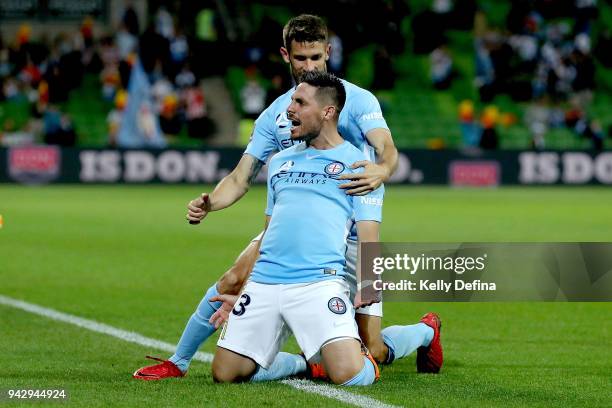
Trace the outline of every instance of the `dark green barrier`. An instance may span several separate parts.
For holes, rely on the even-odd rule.
[[[215,183],[229,173],[240,159],[243,151],[237,148],[196,150],[190,149],[156,150],[65,149],[48,146],[0,148],[0,182],[36,183]],[[506,185],[557,185],[612,184],[612,152],[570,152],[496,151],[490,152],[443,150],[401,150],[399,164],[391,183],[485,186]],[[257,182],[265,182],[265,169],[258,177]]]

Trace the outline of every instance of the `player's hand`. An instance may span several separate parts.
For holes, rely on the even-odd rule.
[[[374,289],[370,286],[364,289],[360,289],[356,292],[354,300],[354,305],[355,309],[362,307],[370,306],[370,305],[381,302],[382,300],[380,291],[372,290]],[[365,295],[362,294],[362,291],[365,291]]]
[[[221,301],[223,303],[219,309],[213,314],[209,320],[209,323],[214,325],[215,329],[217,329],[225,322],[229,319],[229,314],[232,310],[235,304],[239,297],[238,295],[231,295],[222,294],[213,297],[209,300],[212,302]]]
[[[200,197],[195,198],[195,199],[190,201],[187,206],[188,210],[186,217],[190,224],[199,224],[206,216],[210,210],[210,202],[208,193],[202,193]]]
[[[386,167],[366,160],[354,162],[351,168],[356,169],[362,167],[364,168],[364,172],[358,173],[345,174],[338,177],[338,179],[345,180],[351,180],[350,182],[340,185],[339,187],[346,190],[346,193],[352,195],[365,195],[376,189],[388,179],[389,175]]]
[[[354,302],[354,308],[357,309],[361,307],[369,306],[376,302],[372,300],[368,301],[362,300],[361,291],[357,291],[355,295]]]

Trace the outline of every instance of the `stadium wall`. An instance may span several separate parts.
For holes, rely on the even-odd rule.
[[[118,183],[138,184],[149,183],[215,183],[227,175],[240,159],[244,150],[237,148],[151,150],[144,149],[130,150],[60,148],[53,146],[20,146],[0,149],[0,183],[44,184],[53,183],[109,184]],[[491,151],[425,150],[401,150],[398,169],[392,178],[391,183],[422,185],[485,186],[510,185],[612,185],[612,152],[564,151]],[[255,182],[265,183],[265,167]]]

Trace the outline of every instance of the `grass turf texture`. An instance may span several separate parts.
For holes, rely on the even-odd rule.
[[[265,190],[256,186],[241,202],[224,212],[213,214],[200,226],[189,226],[184,219],[186,202],[206,187],[58,187],[30,188],[0,185],[0,212],[4,217],[4,228],[0,229],[0,293],[173,343],[177,341],[185,323],[205,291],[263,225]],[[349,392],[367,395],[386,403],[409,406],[605,406],[612,400],[610,328],[612,324],[611,303],[485,303],[462,304],[386,303],[384,325],[413,323],[429,309],[441,313],[446,363],[440,375],[416,375],[413,355],[384,369],[380,383],[366,388],[351,388]],[[187,378],[156,383],[137,382],[129,377],[134,370],[147,363],[142,356],[166,354],[0,305],[0,388],[67,388],[72,406],[185,406],[190,405],[223,406],[338,406],[343,404],[279,384],[214,385],[207,365],[195,361]],[[382,238],[386,241],[612,241],[611,190],[604,188],[504,188],[489,190],[389,187],[386,197]],[[213,353],[215,341],[208,341],[201,350]],[[294,341],[287,350],[297,351]]]

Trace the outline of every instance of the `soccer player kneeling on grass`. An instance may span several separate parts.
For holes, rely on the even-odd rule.
[[[351,168],[361,171],[343,171],[338,178],[347,183],[338,183],[338,187],[352,196],[367,194],[375,190],[391,176],[397,164],[397,151],[377,100],[371,93],[343,80],[347,99],[338,119],[338,131],[344,139],[365,153],[368,159],[352,163]],[[287,118],[287,107],[296,89],[292,88],[273,102],[256,121],[251,141],[237,166],[215,188],[211,194],[204,193],[189,203],[187,217],[190,222],[201,222],[208,213],[229,207],[244,195],[261,167],[276,150],[284,150],[301,142],[290,135],[290,122]],[[157,380],[184,376],[199,346],[212,335],[222,320],[212,318],[219,312],[225,313],[232,308],[226,304],[220,309],[222,302],[228,302],[239,293],[247,280],[259,255],[261,240],[261,234],[248,245],[221,279],[210,287],[187,323],[174,354],[167,360],[150,357],[160,363],[138,369],[133,377],[142,380]],[[377,361],[386,365],[417,351],[417,372],[439,372],[443,359],[440,337],[440,320],[435,313],[427,313],[418,324],[388,327],[381,330],[382,316],[382,302],[356,309],[356,318],[361,338]],[[300,15],[290,20],[284,28],[281,54],[288,64],[295,83],[299,83],[306,72],[325,71],[330,49],[326,24],[320,17],[309,15]],[[357,242],[357,228],[351,228],[346,240],[346,279],[354,296],[357,286],[356,274]]]
[[[292,124],[290,137],[307,142],[279,152],[270,162],[268,177],[268,196],[266,226],[259,259],[221,334],[213,363],[213,377],[218,382],[257,381],[278,379],[306,370],[306,361],[302,357],[285,353],[277,357],[289,331],[293,333],[307,360],[313,360],[320,356],[328,376],[333,383],[347,385],[370,385],[378,375],[377,363],[362,348],[344,274],[347,225],[354,213],[360,242],[378,240],[379,224],[381,220],[383,187],[368,194],[377,200],[369,200],[347,195],[337,187],[339,175],[352,171],[349,164],[365,159],[364,153],[342,138],[337,130],[337,118],[346,98],[342,81],[327,73],[313,72],[306,75],[294,94],[287,112]]]

